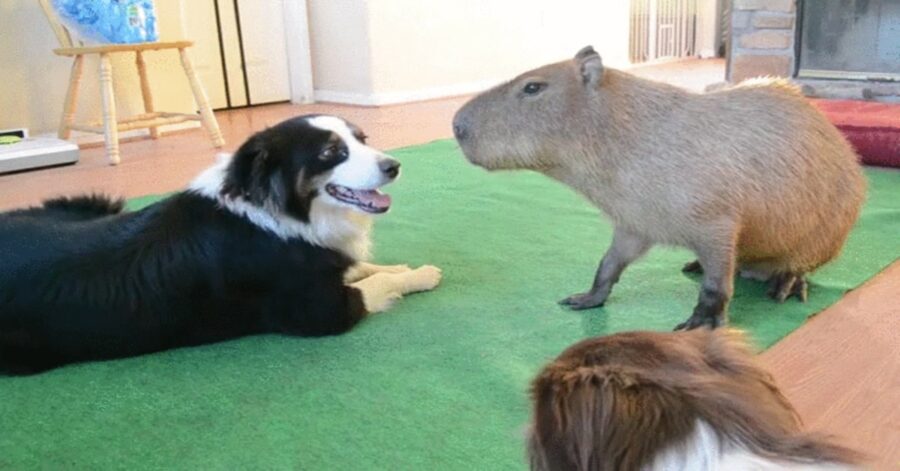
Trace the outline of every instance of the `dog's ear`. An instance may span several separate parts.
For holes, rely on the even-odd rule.
[[[534,424],[529,446],[533,469],[572,469],[583,470],[606,469],[640,469],[652,460],[655,454],[688,434],[693,426],[683,402],[676,397],[674,392],[659,388],[641,378],[640,373],[626,369],[592,366],[544,372],[534,382],[532,391],[534,404]]]
[[[221,191],[224,196],[232,198],[241,198],[254,205],[259,206],[269,203],[283,204],[285,190],[280,168],[275,155],[265,144],[265,139],[257,134],[244,143],[235,154],[228,169]]]

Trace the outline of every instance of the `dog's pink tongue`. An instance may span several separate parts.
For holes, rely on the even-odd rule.
[[[385,210],[389,208],[391,204],[391,196],[383,193],[377,190],[367,190],[365,191],[357,191],[357,196],[360,201],[374,208]]]

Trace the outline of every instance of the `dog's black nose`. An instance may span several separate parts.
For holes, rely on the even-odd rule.
[[[379,162],[379,166],[380,170],[384,173],[390,178],[396,178],[399,174],[401,165],[399,161],[389,158],[385,158]]]

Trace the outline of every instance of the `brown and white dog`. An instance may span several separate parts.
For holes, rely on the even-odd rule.
[[[672,333],[630,332],[585,340],[569,348],[542,370],[531,385],[534,408],[528,446],[532,470],[626,471],[643,470],[834,470],[856,469],[859,455],[820,436],[803,431],[797,413],[776,386],[771,376],[757,365],[740,331],[698,329],[690,332]]]

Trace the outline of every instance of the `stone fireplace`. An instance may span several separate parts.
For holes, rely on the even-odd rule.
[[[822,97],[900,101],[900,0],[731,0],[727,77],[731,83],[758,76],[778,76],[794,78],[803,85],[807,95]]]

